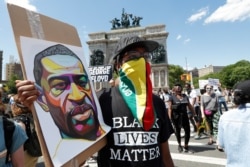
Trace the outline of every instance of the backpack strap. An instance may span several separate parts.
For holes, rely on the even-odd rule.
[[[7,117],[2,117],[3,119],[4,135],[5,140],[5,144],[7,151],[6,159],[5,163],[7,163],[9,159],[11,146],[12,144],[12,138],[15,128],[14,122],[9,119],[5,118]]]
[[[15,116],[13,119],[18,122],[22,122],[25,126],[25,130],[28,137],[29,138],[31,134],[30,121],[31,119],[29,118],[32,118],[27,115],[29,114],[22,114]]]

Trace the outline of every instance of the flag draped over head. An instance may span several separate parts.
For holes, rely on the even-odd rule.
[[[122,96],[133,115],[138,121],[145,130],[150,130],[154,124],[155,122],[155,115],[153,106],[152,93],[152,84],[150,78],[150,67],[149,63],[145,62],[145,58],[140,58],[139,60],[131,61],[124,63],[119,71],[120,81],[119,89]]]
[[[125,102],[126,103],[135,119],[140,123],[144,130],[150,130],[155,122],[155,116],[152,97],[152,84],[150,78],[150,74],[151,70],[148,62],[146,62],[144,58],[140,58],[140,59],[128,61],[122,64],[122,66],[119,70],[119,75],[120,79],[119,90]],[[146,52],[151,52],[156,49],[159,45],[159,43],[155,41],[151,40],[146,40],[135,35],[126,35],[121,37],[118,42],[114,52],[113,59],[120,61],[123,55],[127,52],[132,51],[136,48],[144,48]]]

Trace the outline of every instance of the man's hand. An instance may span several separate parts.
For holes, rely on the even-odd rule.
[[[39,91],[36,88],[34,82],[27,80],[16,80],[15,83],[16,83],[16,87],[18,92],[17,94],[18,96],[18,100],[24,105],[28,107],[32,107],[31,106],[36,99],[37,99],[39,95]]]

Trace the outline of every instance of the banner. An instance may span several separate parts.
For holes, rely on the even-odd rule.
[[[103,121],[101,110],[93,85],[88,76],[90,75],[86,69],[82,48],[74,46],[26,37],[21,37],[21,47],[26,75],[28,80],[35,81],[36,86],[39,91],[39,96],[34,105],[37,113],[41,129],[51,158],[54,166],[61,166],[78,155],[79,154],[104,137],[110,129]],[[65,150],[71,150],[66,153],[65,155]]]
[[[112,78],[112,65],[106,65],[102,66],[93,66],[89,67],[89,71],[91,76],[91,80],[94,82],[109,82]]]
[[[220,83],[219,79],[209,78],[208,81],[209,84],[213,86],[213,89],[218,89],[216,88],[220,87]]]
[[[105,136],[111,128],[104,123],[98,99],[96,96],[95,91],[86,66],[81,43],[77,31],[73,26],[35,12],[30,11],[18,6],[7,4],[10,18],[18,51],[19,57],[21,62],[24,79],[33,80],[40,93],[39,97],[32,107],[32,113],[36,124],[36,128],[42,150],[44,162],[46,167],[60,166],[65,167],[81,166],[85,160],[98,151],[107,143]]]
[[[208,84],[212,85],[214,89],[218,89],[216,88],[220,87],[220,83],[219,79],[210,78],[207,80],[199,80],[199,87],[200,89],[204,89],[204,87],[207,83]]]
[[[208,80],[198,80],[199,82],[199,89],[204,89],[204,87],[207,83],[208,85]]]

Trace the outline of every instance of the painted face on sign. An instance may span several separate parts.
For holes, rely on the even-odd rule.
[[[97,117],[97,111],[96,107],[92,93],[91,86],[88,77],[80,60],[75,57],[71,56],[63,55],[51,55],[41,59],[41,62],[43,70],[41,80],[41,86],[43,93],[45,99],[41,100],[43,104],[39,103],[44,109],[44,103],[51,115],[55,123],[58,127],[62,133],[62,137],[65,138],[66,136],[75,138],[79,138],[94,139],[99,135],[99,123]]]

